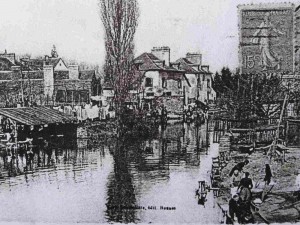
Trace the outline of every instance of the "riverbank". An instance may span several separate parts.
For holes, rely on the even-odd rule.
[[[271,164],[271,170],[273,175],[271,185],[265,187],[265,183],[263,180],[265,176],[265,164],[270,162],[267,156],[264,152],[258,151],[255,152],[250,155],[246,154],[242,154],[236,151],[232,151],[230,154],[230,159],[226,166],[221,171],[221,181],[218,186],[221,187],[220,195],[217,200],[219,205],[227,205],[231,197],[230,190],[231,179],[230,179],[229,174],[234,165],[247,159],[249,160],[249,164],[244,167],[244,172],[249,172],[254,186],[252,190],[252,200],[259,198],[261,199],[263,191],[267,191],[272,190],[266,196],[263,202],[258,205],[258,211],[256,214],[263,218],[270,223],[293,222],[300,222],[300,199],[298,195],[298,188],[297,179],[299,182],[300,176],[297,171],[300,171],[300,165],[296,164],[298,160],[300,160],[300,148],[290,148],[286,155],[286,160],[283,164],[281,161],[272,159]]]

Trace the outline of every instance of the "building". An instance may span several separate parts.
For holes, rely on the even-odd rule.
[[[186,93],[185,96],[186,100],[184,101],[188,103],[193,103],[197,100],[203,102],[201,103],[207,104],[216,100],[216,93],[212,87],[212,74],[209,70],[209,65],[202,65],[202,55],[199,53],[187,53],[185,58],[181,58],[176,61],[176,63],[179,63],[179,68],[185,71],[185,76],[187,79],[184,84]]]
[[[46,56],[42,59],[37,59],[23,58],[17,61],[14,53],[8,53],[6,52],[0,55],[0,84],[1,88],[0,95],[0,106],[14,106],[19,102],[30,102],[38,105],[59,104],[79,104],[89,102],[91,95],[100,92],[100,82],[96,77],[95,70],[80,70],[78,65],[66,65],[63,59],[58,57],[57,53],[50,56]]]
[[[137,57],[134,61],[140,76],[142,77],[141,82],[139,89],[139,97],[141,100],[142,108],[147,109],[156,108],[161,106],[165,106],[169,112],[182,111],[184,106],[185,102],[183,83],[186,79],[185,75],[185,71],[180,69],[178,63],[170,63],[170,47],[160,47],[158,48],[153,48],[151,53],[144,53]]]
[[[144,108],[149,109],[165,105],[169,112],[182,112],[185,106],[191,103],[195,103],[197,100],[205,105],[215,100],[216,94],[212,87],[212,74],[209,70],[209,66],[205,65],[202,65],[202,55],[199,53],[188,53],[185,58],[181,58],[174,62],[171,62],[170,57],[170,47],[154,47],[150,53],[144,53],[137,57],[134,61],[142,81],[139,90],[139,95]]]

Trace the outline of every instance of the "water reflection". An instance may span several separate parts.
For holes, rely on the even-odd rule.
[[[102,137],[86,139],[84,134],[75,141],[69,141],[62,138],[53,142],[57,144],[46,149],[40,148],[15,152],[1,151],[0,166],[2,177],[0,181],[0,206],[3,212],[0,216],[0,221],[9,220],[47,222],[119,222],[130,223],[145,222],[215,222],[213,215],[198,207],[194,194],[200,177],[207,174],[206,162],[209,158],[206,145],[208,139],[205,125],[199,127],[189,124],[177,123],[165,127],[155,126],[151,136],[141,139],[137,138],[133,140],[128,135],[113,141]],[[161,206],[176,206],[176,211],[172,212],[157,210]],[[148,206],[157,206],[156,210],[148,210]],[[18,210],[16,210],[14,202],[18,202]],[[201,219],[194,216],[201,215]]]
[[[193,167],[198,168],[200,164],[200,153],[206,154],[206,146],[207,134],[204,126],[200,127],[189,124],[178,123],[165,127],[156,127],[157,130],[156,135],[149,137],[144,140],[140,139],[133,142],[129,137],[119,140],[114,148],[113,159],[114,157],[114,171],[110,174],[108,184],[108,192],[107,209],[106,213],[108,221],[113,222],[137,222],[141,220],[140,212],[147,209],[147,206],[142,206],[138,204],[136,199],[141,197],[150,191],[152,187],[158,184],[167,184],[170,177],[170,170],[174,171]]]

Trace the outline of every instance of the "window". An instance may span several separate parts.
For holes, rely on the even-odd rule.
[[[73,90],[67,90],[66,93],[66,102],[68,102],[69,103],[73,101]]]
[[[201,87],[201,79],[199,75],[197,81],[197,86],[200,87]]]
[[[162,87],[165,88],[167,87],[167,82],[166,78],[162,78]]]
[[[86,90],[80,90],[80,102],[88,102],[89,100],[89,92]]]
[[[166,92],[166,94],[165,92],[166,96],[171,96],[172,95],[171,92]]]
[[[152,78],[146,78],[145,81],[145,87],[153,87],[153,82]]]
[[[178,83],[178,88],[182,88],[182,82],[179,78]]]
[[[207,79],[207,87],[210,88],[210,79]]]
[[[64,90],[58,90],[56,96],[56,102],[65,102],[65,97],[66,99],[65,95],[66,97],[65,93],[66,94]]]

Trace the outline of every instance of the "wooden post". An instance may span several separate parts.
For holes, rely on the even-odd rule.
[[[287,120],[286,125],[285,136],[285,140],[286,146],[288,142],[288,138],[289,126],[289,121]]]
[[[209,120],[207,117],[206,126],[206,154],[208,154],[208,149],[209,145],[208,141],[209,143],[209,139],[208,135],[209,137],[208,126]]]
[[[186,92],[185,94],[186,90],[184,85],[183,87],[183,104],[185,107],[186,103]]]
[[[72,90],[72,109],[74,106],[74,90]]]
[[[14,121],[13,122],[15,129],[14,133],[15,139],[15,143],[17,143],[17,136],[18,138],[17,129],[17,123],[18,122]]]

